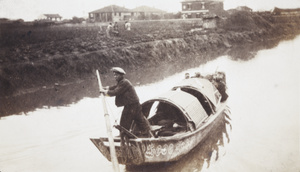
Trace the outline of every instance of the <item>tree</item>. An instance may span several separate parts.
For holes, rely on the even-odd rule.
[[[75,16],[73,17],[71,22],[74,23],[81,23],[86,20],[83,18],[79,18]]]

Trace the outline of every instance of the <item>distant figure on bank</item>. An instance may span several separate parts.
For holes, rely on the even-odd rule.
[[[99,33],[101,33],[103,31],[102,26],[101,24],[99,27]]]
[[[118,24],[116,21],[113,26],[113,31],[114,35],[118,36],[119,34]]]
[[[110,38],[111,33],[113,28],[112,23],[108,23],[110,24],[108,25],[106,31],[108,39],[109,38]]]
[[[118,24],[119,23],[115,22],[113,28],[114,30],[118,31]]]
[[[135,122],[137,126],[140,130],[143,135],[148,134],[146,135],[151,135],[150,132],[150,125],[146,118],[145,117],[142,112],[142,108],[140,104],[139,99],[135,90],[133,86],[130,81],[124,78],[125,72],[122,68],[118,67],[115,67],[110,70],[114,72],[113,73],[114,77],[117,82],[117,84],[113,86],[106,87],[99,91],[106,95],[111,96],[115,96],[115,103],[117,107],[125,106],[122,112],[120,123],[121,126],[128,130],[130,130],[133,121]]]
[[[125,30],[131,30],[131,23],[130,23],[127,21],[125,21]]]

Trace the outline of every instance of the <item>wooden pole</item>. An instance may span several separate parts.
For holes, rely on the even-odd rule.
[[[114,142],[112,134],[112,129],[110,121],[109,116],[106,105],[105,97],[103,93],[100,93],[100,97],[102,101],[104,112],[104,116],[106,121],[106,125],[108,137],[110,150],[111,159],[112,165],[113,163],[113,168],[115,172],[119,172],[120,171],[115,149]],[[96,70],[97,78],[98,78],[99,90],[103,89],[102,88],[102,85],[100,77],[98,70]]]

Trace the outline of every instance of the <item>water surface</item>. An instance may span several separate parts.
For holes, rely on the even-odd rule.
[[[253,58],[247,61],[240,61],[230,56],[222,56],[208,63],[181,71],[156,82],[136,87],[138,93],[142,102],[171,88],[173,84],[181,80],[186,72],[195,73],[193,72],[210,73],[216,70],[226,71],[227,77],[229,99],[232,115],[219,127],[218,132],[197,148],[185,158],[175,163],[133,168],[120,165],[121,171],[136,171],[140,170],[149,171],[227,171],[251,171],[300,171],[299,144],[299,100],[300,90],[299,79],[300,71],[299,66],[300,36],[293,40],[281,42],[278,46],[271,49],[259,51],[253,54]],[[0,118],[0,172],[48,172],[71,171],[75,172],[90,171],[112,171],[112,164],[104,158],[89,139],[106,135],[106,130],[100,98],[86,98],[66,106],[59,106],[43,107],[26,113]],[[111,117],[112,124],[119,119],[119,115],[122,109],[115,107],[113,98],[107,98],[107,104]]]

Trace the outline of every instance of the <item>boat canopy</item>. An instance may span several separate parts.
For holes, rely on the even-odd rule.
[[[216,107],[220,101],[221,96],[217,89],[215,87],[209,80],[202,78],[188,78],[190,79],[185,79],[180,82],[173,87],[173,90],[175,90],[179,88],[191,88],[195,90],[200,92],[210,100],[212,104]]]
[[[145,116],[149,116],[151,110],[156,102],[156,104],[161,103],[161,108],[160,106],[161,111],[166,111],[166,113],[174,113],[173,116],[178,116],[179,113],[185,116],[185,119],[195,124],[196,129],[198,125],[208,116],[205,110],[199,101],[196,97],[186,92],[179,90],[171,90],[161,95],[147,101],[143,103],[143,112]],[[172,117],[168,117],[169,120]],[[160,111],[158,107],[158,111]],[[157,110],[156,113],[158,113]]]

